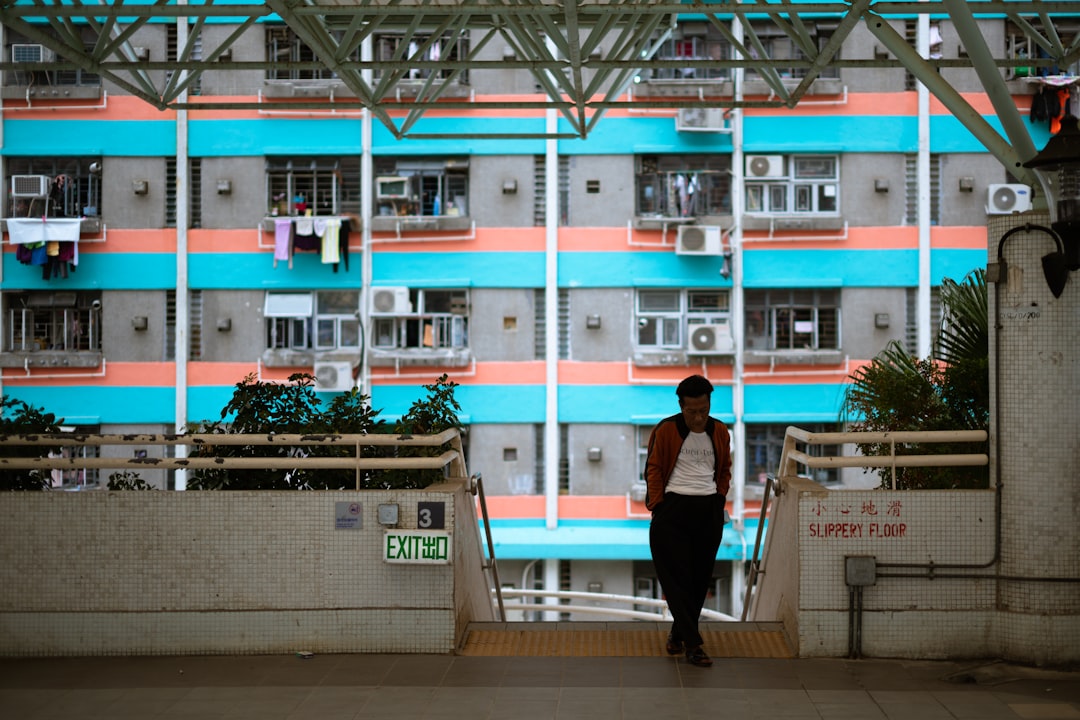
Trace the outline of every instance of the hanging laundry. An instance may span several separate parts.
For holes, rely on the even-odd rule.
[[[327,218],[325,225],[325,233],[322,239],[322,251],[321,260],[323,264],[337,264],[340,260],[339,234],[341,226],[341,222],[340,218]]]
[[[321,240],[315,235],[314,228],[314,219],[311,217],[295,217],[295,221],[294,238],[293,243],[294,251],[309,251],[318,252],[321,248]]]
[[[288,267],[291,269],[293,265],[292,257],[293,253],[293,227],[291,218],[285,217],[277,217],[274,221],[274,246],[273,267],[276,268],[279,261],[283,260],[288,262]]]

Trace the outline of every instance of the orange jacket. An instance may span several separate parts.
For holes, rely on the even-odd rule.
[[[649,439],[645,473],[647,489],[646,506],[650,511],[662,502],[666,487],[676,463],[680,449],[690,431],[681,413],[664,419],[653,430]],[[731,472],[730,434],[725,424],[710,417],[706,425],[705,432],[712,437],[715,456],[715,477],[717,492],[725,497],[730,487]]]

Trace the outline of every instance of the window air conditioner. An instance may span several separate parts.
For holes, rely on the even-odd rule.
[[[48,196],[53,179],[46,175],[14,175],[11,179],[11,195],[16,198],[43,198]]]
[[[678,227],[678,234],[676,246],[676,254],[683,255],[722,255],[722,237],[721,228],[716,226],[683,225]]]
[[[353,386],[352,364],[347,361],[336,361],[334,362],[323,362],[315,363],[313,373],[316,379],[315,384],[315,390],[323,392],[342,392],[350,390]]]
[[[15,63],[34,63],[51,62],[55,60],[55,54],[51,49],[39,44],[13,44],[11,47],[11,60]]]
[[[692,107],[679,109],[676,119],[676,131],[702,132],[721,132],[727,129],[724,114],[724,110],[720,108]]]
[[[690,354],[731,354],[734,350],[734,344],[729,323],[715,323],[713,324],[702,324],[689,326],[690,336]]]
[[[783,156],[779,155],[748,155],[746,158],[746,175],[750,178],[772,178],[784,176],[783,165]]]
[[[1031,192],[1028,186],[1020,184],[991,184],[988,188],[988,201],[986,212],[990,215],[1004,215],[1016,212],[1023,212],[1029,210],[1031,206]]]
[[[403,314],[412,312],[411,304],[409,300],[409,289],[405,287],[372,287],[370,291],[370,309],[373,314]]]

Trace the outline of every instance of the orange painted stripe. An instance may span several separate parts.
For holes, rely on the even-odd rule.
[[[381,385],[414,385],[419,382],[430,383],[432,378],[445,372],[452,381],[461,385],[542,385],[545,381],[545,367],[543,361],[526,361],[522,362],[481,362],[470,368],[449,369],[432,367],[419,367],[401,368],[400,372],[396,372],[390,367],[371,367],[371,379]]]
[[[403,236],[403,241],[399,241],[395,234],[383,233],[373,233],[372,252],[543,252],[545,248],[544,227],[509,227],[503,228],[493,227],[483,228],[477,227],[474,239],[453,239],[468,234],[467,232],[431,233],[432,236],[446,236],[446,240],[436,240],[410,241],[408,235]],[[416,235],[429,235],[426,233],[416,233]]]
[[[79,253],[158,253],[175,254],[177,250],[176,229],[115,229],[107,228],[105,233],[99,236],[91,236],[79,244]],[[102,237],[104,242],[94,242]]]
[[[26,103],[10,99],[4,99],[4,109],[11,112],[4,119],[96,120],[164,120],[173,121],[177,118],[174,110],[161,111],[136,97],[117,94],[107,94],[104,108],[99,107],[103,100],[55,100],[48,98],[38,99],[28,107],[35,108],[40,105],[42,109],[21,109],[27,107]]]
[[[680,366],[639,367],[625,361],[619,362],[598,362],[558,361],[558,382],[562,385],[625,385],[648,384],[676,384],[687,376],[689,369],[699,373],[703,370],[699,364],[692,367]],[[711,381],[721,383],[730,383],[732,375],[731,364],[708,365],[705,374]]]
[[[643,503],[630,501],[628,514],[628,503],[626,495],[598,496],[564,495],[558,498],[557,514],[560,519],[574,519],[617,520],[626,519],[632,515],[639,518],[649,512]],[[501,496],[486,495],[485,499],[490,517],[497,519],[537,519],[545,517],[545,498],[539,495]],[[760,512],[760,501],[750,500],[744,503],[744,517],[756,517]]]
[[[936,248],[987,250],[988,246],[987,228],[983,226],[943,226],[930,228],[931,245]]]
[[[171,362],[106,362],[104,375],[98,376],[102,368],[74,368],[32,367],[29,376],[21,370],[10,368],[3,369],[3,381],[8,384],[22,386],[46,385],[51,386],[95,386],[118,387],[136,386],[151,387],[168,387],[175,386],[175,365]]]

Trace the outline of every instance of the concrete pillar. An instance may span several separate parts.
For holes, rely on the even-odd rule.
[[[1057,250],[1053,238],[1041,230],[1033,229],[1009,235],[1002,250],[1009,269],[1003,282],[989,283],[991,418],[991,482],[1001,483],[1000,553],[996,632],[1002,658],[1033,663],[1080,661],[1080,411],[1080,273],[1072,273],[1060,298],[1054,298],[1043,275],[1042,257]],[[1034,211],[1021,214],[991,217],[988,226],[989,263],[997,260],[999,242],[1008,230],[1027,224],[1050,226],[1047,212]]]

